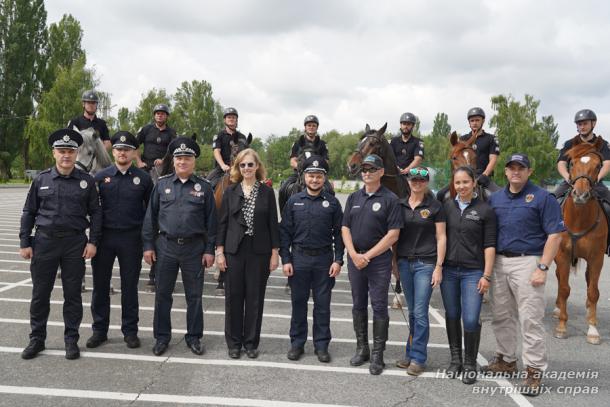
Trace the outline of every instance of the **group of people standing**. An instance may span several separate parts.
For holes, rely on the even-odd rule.
[[[482,130],[485,115],[481,108],[470,109],[468,118],[478,146],[479,170],[461,166],[453,174],[456,197],[439,203],[428,188],[431,173],[421,165],[425,145],[411,134],[417,118],[409,112],[401,116],[401,134],[391,141],[401,173],[407,178],[410,194],[402,200],[381,184],[385,163],[375,153],[364,157],[360,172],[365,187],[349,195],[344,208],[324,186],[328,181],[328,151],[317,134],[318,118],[307,115],[304,135],[296,142],[290,157],[296,157],[308,143],[324,150],[311,152],[301,164],[305,189],[289,198],[279,221],[274,190],[265,184],[266,170],[257,152],[249,148],[238,153],[230,163],[225,149],[226,137],[237,131],[237,110],[225,109],[225,130],[214,139],[213,148],[217,164],[214,179],[228,171],[232,185],[225,190],[219,210],[214,204],[212,184],[195,174],[195,161],[201,149],[193,138],[179,137],[167,126],[168,107],[160,104],[154,111],[155,122],[134,135],[121,130],[110,139],[115,163],[93,177],[75,168],[76,152],[83,139],[76,129],[59,129],[48,137],[56,165],[44,171],[33,181],[21,217],[20,254],[31,261],[33,288],[30,315],[31,325],[30,342],[21,355],[28,360],[44,350],[50,297],[58,267],[62,267],[66,359],[79,358],[79,328],[83,315],[80,283],[85,271],[85,259],[92,259],[94,286],[92,303],[93,331],[85,346],[96,348],[108,340],[110,307],[109,287],[114,261],[118,258],[120,268],[123,336],[128,348],[138,348],[138,285],[142,258],[155,269],[149,281],[154,287],[153,354],[162,355],[168,348],[172,336],[171,311],[177,275],[180,269],[187,304],[185,345],[196,355],[204,354],[202,293],[205,268],[216,264],[225,277],[225,338],[230,358],[258,358],[266,287],[269,274],[278,267],[280,258],[291,288],[292,308],[288,360],[298,360],[303,354],[308,332],[307,303],[313,293],[313,341],[316,356],[321,363],[329,363],[331,291],[342,268],[345,250],[353,303],[352,314],[357,349],[349,364],[356,366],[369,362],[370,374],[379,375],[385,368],[384,353],[389,327],[388,298],[393,260],[397,265],[409,310],[409,330],[404,358],[395,364],[415,377],[426,370],[429,331],[428,308],[433,288],[441,287],[451,359],[446,373],[470,385],[477,380],[476,362],[481,332],[480,313],[483,295],[490,289],[497,357],[483,370],[495,373],[516,373],[517,326],[521,331],[527,394],[538,395],[547,360],[542,319],[545,307],[544,290],[547,270],[556,253],[563,226],[560,208],[553,196],[528,180],[533,170],[526,154],[511,154],[504,169],[508,184],[485,201],[474,192],[477,182],[488,184],[499,154],[497,139]],[[161,157],[162,144],[173,159],[173,172],[154,181],[149,172]],[[97,122],[90,101],[83,96],[85,112],[81,121]],[[372,350],[369,345],[369,297],[372,310]],[[142,157],[137,148],[145,144]]]

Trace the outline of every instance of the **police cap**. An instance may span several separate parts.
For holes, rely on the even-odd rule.
[[[321,156],[317,155],[312,155],[305,160],[303,167],[305,172],[320,172],[327,173],[329,169],[327,162]]]
[[[168,147],[168,151],[175,157],[182,156],[190,156],[199,157],[200,153],[200,148],[196,141],[188,137],[180,136],[175,139],[170,143]]]
[[[64,148],[77,149],[83,143],[83,139],[81,135],[78,131],[71,129],[63,128],[56,131],[49,135],[48,139],[48,143],[51,148]]]
[[[112,136],[111,141],[113,148],[119,148],[136,149],[140,146],[135,136],[131,133],[127,131],[119,131]]]

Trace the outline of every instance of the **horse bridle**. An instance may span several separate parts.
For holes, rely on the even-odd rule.
[[[375,134],[364,135],[358,144],[358,146],[362,145],[364,141],[368,138],[376,138],[381,140],[379,136],[374,133]],[[355,149],[357,150],[354,150],[354,153],[359,155],[361,160],[361,162],[364,158],[364,156],[362,153],[359,149]],[[390,174],[384,173],[384,177],[396,177],[399,175],[395,174]],[[372,153],[368,153],[371,154],[375,154],[379,155],[377,151]],[[362,165],[358,165],[358,170],[360,170]]]
[[[95,149],[93,149],[91,159],[88,165],[83,164],[81,161],[77,160],[75,164],[77,166],[82,170],[88,173],[90,173],[93,167],[97,155]]]

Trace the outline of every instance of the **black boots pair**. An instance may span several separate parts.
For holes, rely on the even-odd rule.
[[[446,371],[446,375],[450,378],[457,378],[461,372],[463,384],[475,384],[477,375],[477,358],[480,339],[480,324],[476,331],[464,331],[464,360],[462,364],[462,338],[461,321],[446,319],[446,325],[450,351],[451,357],[451,361],[449,366]]]
[[[388,336],[389,318],[373,320],[373,350],[370,352],[368,341],[368,315],[367,311],[353,311],[353,324],[357,342],[356,354],[351,358],[350,363],[353,366],[359,366],[370,360],[369,372],[373,375],[377,375],[381,374],[385,366],[383,358],[383,354]]]

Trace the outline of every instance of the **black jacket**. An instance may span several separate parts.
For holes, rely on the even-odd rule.
[[[473,198],[469,206],[461,214],[459,206],[455,199],[446,200],[444,205],[447,221],[446,229],[447,235],[447,249],[444,264],[449,266],[476,269],[484,269],[484,248],[496,247],[496,215],[492,208],[485,202],[477,198]]]
[[[247,227],[242,211],[244,200],[241,184],[232,184],[225,190],[220,210],[216,240],[216,246],[224,246],[224,252],[231,254],[236,254]],[[270,254],[273,248],[279,248],[280,244],[276,202],[274,190],[261,182],[255,203],[254,222],[254,253],[259,254]]]

